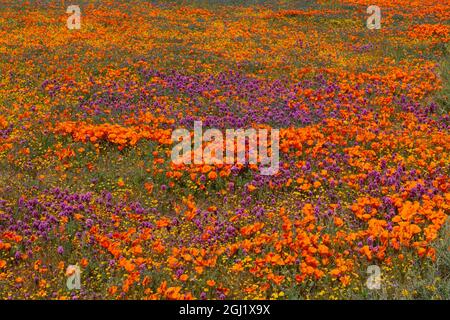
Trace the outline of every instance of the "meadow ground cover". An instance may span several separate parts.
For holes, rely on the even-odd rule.
[[[67,29],[66,1],[0,1],[0,299],[450,299],[450,224],[448,220],[450,201],[449,70],[450,2],[446,0],[238,1],[80,1],[81,29]],[[195,121],[202,121],[204,128],[256,128],[279,129],[280,166],[276,175],[261,175],[257,164],[175,164],[171,161],[172,131],[181,128],[192,130]],[[368,4],[381,7],[381,29],[369,30],[366,26]],[[380,288],[367,287],[370,266],[378,266],[381,278]],[[76,270],[70,265],[80,267],[80,289],[69,290],[66,279]]]

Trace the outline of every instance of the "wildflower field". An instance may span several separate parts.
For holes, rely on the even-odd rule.
[[[69,29],[67,7],[78,2],[0,0],[0,299],[450,299],[450,189],[449,78],[450,0],[416,0],[206,1],[97,1],[79,0],[81,28]],[[279,171],[273,175],[261,175],[257,164],[176,164],[171,161],[174,129],[192,130],[195,121],[202,121],[204,129],[253,128],[279,129]],[[366,24],[369,4],[381,8],[381,29],[369,29]],[[77,267],[80,271],[80,288],[70,289],[66,282]],[[371,270],[377,271],[382,282],[375,288],[368,286]]]

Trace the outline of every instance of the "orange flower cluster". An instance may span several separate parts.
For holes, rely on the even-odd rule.
[[[70,135],[76,141],[87,142],[89,141],[93,143],[103,140],[119,145],[118,149],[122,149],[126,146],[134,146],[140,139],[151,140],[163,144],[171,144],[171,130],[158,127],[159,124],[170,124],[173,122],[161,117],[155,117],[146,112],[138,121],[132,120],[127,121],[127,125],[137,122],[141,124],[126,127],[118,124],[90,124],[68,121],[57,123],[53,130],[57,134]]]
[[[6,119],[3,115],[0,115],[0,129],[6,129],[8,127],[8,123]]]
[[[450,27],[446,25],[438,24],[434,25],[430,24],[422,24],[420,25],[416,25],[411,28],[407,33],[411,38],[421,40],[421,41],[426,40],[430,40],[434,43],[447,43],[450,39]]]

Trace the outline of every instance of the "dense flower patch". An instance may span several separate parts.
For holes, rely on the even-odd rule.
[[[236,4],[201,4],[181,5],[177,2],[105,1],[82,5],[82,29],[67,30],[65,8],[59,4],[7,3],[0,10],[0,153],[0,298],[48,299],[232,299],[449,298],[449,273],[450,145],[448,103],[449,1],[377,1],[383,12],[382,29],[368,30],[365,24],[367,1],[349,0],[340,5],[333,1],[276,1],[260,5]],[[206,128],[280,128],[280,170],[273,176],[260,175],[257,165],[203,164],[176,165],[171,162],[172,132],[178,128],[192,129],[195,121],[201,121]],[[382,289],[372,291],[366,286],[367,266],[379,265],[382,275]],[[66,283],[70,264],[81,268],[81,290],[68,290]]]

